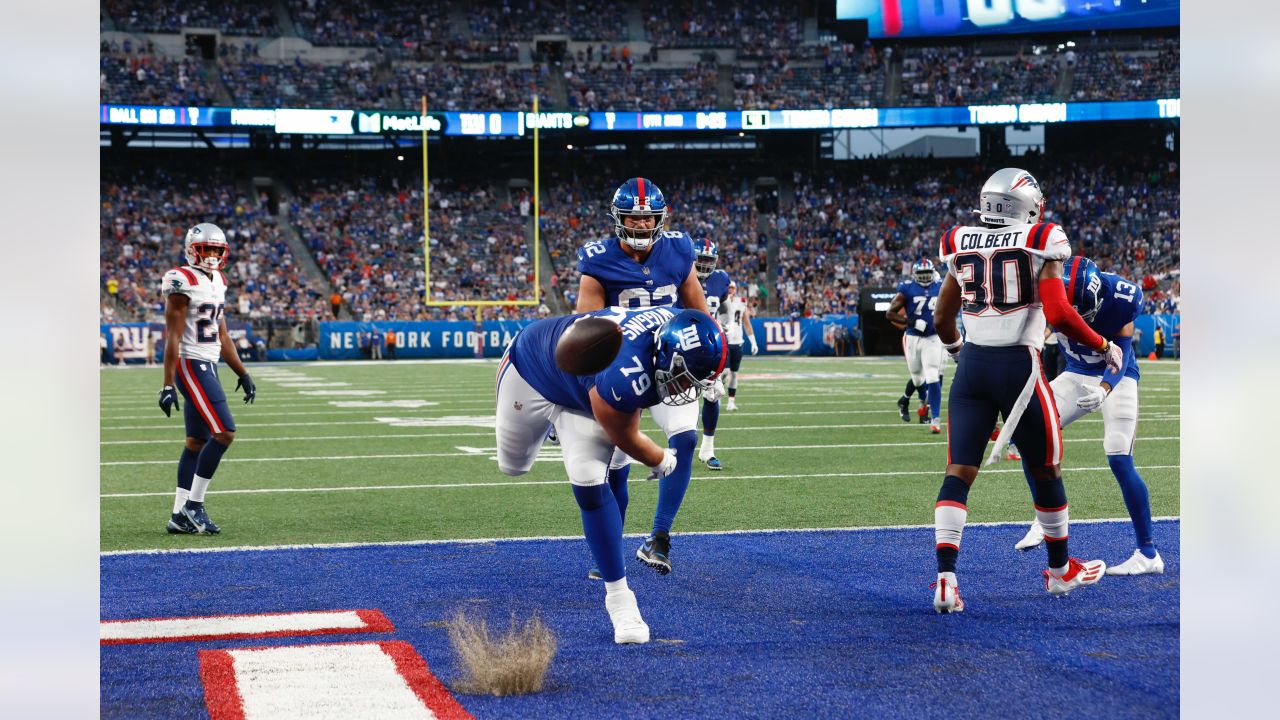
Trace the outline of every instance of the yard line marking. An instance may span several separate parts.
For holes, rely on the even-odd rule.
[[[252,546],[240,546],[101,551],[100,557],[146,555],[259,552],[440,545],[468,545],[516,542],[569,541],[581,542],[583,535],[507,537],[328,543]],[[855,533],[889,530],[933,530],[934,524],[896,524],[876,526],[785,528],[703,531],[681,531],[680,536],[733,536],[737,535],[836,532]],[[1010,521],[967,522],[965,527],[1024,527],[1028,525],[1027,520]],[[1071,519],[1072,525],[1091,524],[1130,523],[1128,516],[1115,518]],[[1181,516],[1153,516],[1154,522],[1178,522]],[[629,533],[623,537],[642,538],[647,536],[647,532]]]
[[[342,633],[391,632],[396,628],[381,611],[374,609],[297,612],[109,620],[100,622],[100,645],[220,640],[235,638],[260,638]]]
[[[487,487],[565,485],[567,480],[546,481],[503,481],[468,483],[427,483],[392,485],[342,486],[304,488],[256,488],[217,490],[208,490],[209,494],[256,494],[345,492],[385,490],[449,489]],[[935,468],[927,470],[877,471],[850,473],[776,474],[764,475],[726,475],[698,476],[698,480],[715,481],[797,479],[824,478],[894,477],[905,475],[941,475],[942,470]],[[99,494],[102,499],[120,499],[154,497],[173,497],[173,490],[162,492],[116,493]],[[982,474],[1010,474],[1023,472],[1020,466],[1016,468],[983,469]],[[1110,466],[1102,467],[1079,467],[1069,468],[1073,472],[1110,471]],[[1169,469],[1180,468],[1180,465],[1145,465],[1136,467],[1140,470]],[[630,483],[654,482],[646,478],[633,478]]]

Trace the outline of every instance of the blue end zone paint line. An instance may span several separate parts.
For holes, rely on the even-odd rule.
[[[1166,574],[1140,577],[1106,577],[1096,586],[1055,601],[1043,591],[1044,550],[1014,553],[1023,526],[969,527],[965,534],[958,575],[967,607],[963,615],[939,616],[932,611],[933,535],[929,528],[683,536],[673,537],[674,573],[663,578],[629,559],[629,579],[655,640],[646,646],[614,646],[601,585],[584,579],[589,560],[585,542],[556,540],[168,555],[122,555],[101,557],[102,619],[360,608],[380,608],[397,627],[393,633],[101,647],[101,709],[103,718],[205,717],[196,650],[374,639],[410,641],[446,685],[459,676],[443,623],[459,609],[485,612],[492,626],[538,611],[561,644],[544,693],[522,697],[456,696],[477,718],[635,717],[854,717],[917,718],[937,714],[959,717],[1176,717],[1179,681],[1179,522],[1166,520],[1155,525]],[[1073,555],[1119,563],[1133,551],[1129,523],[1098,523],[1072,527]],[[626,539],[628,557],[639,541]]]

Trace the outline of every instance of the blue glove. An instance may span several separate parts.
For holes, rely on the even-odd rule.
[[[167,417],[171,416],[171,411],[180,409],[178,398],[175,388],[170,385],[165,385],[159,393],[159,406]]]
[[[247,373],[239,377],[235,390],[240,390],[243,386],[244,396],[244,401],[247,405],[253,403],[256,396],[256,387],[250,375]]]

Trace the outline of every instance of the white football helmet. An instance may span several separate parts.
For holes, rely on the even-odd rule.
[[[229,254],[229,245],[223,230],[211,223],[201,223],[188,230],[185,239],[185,256],[189,265],[206,270],[219,270],[225,267]]]
[[[1038,182],[1028,171],[1018,168],[1004,168],[993,174],[982,186],[978,212],[981,222],[991,225],[1003,226],[1043,222],[1044,198]]]

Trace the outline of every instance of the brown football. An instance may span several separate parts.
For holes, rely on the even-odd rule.
[[[562,370],[573,375],[593,375],[603,370],[612,363],[621,347],[623,336],[619,325],[607,319],[596,317],[588,317],[575,322],[562,334],[557,343],[555,354],[556,365]]]

